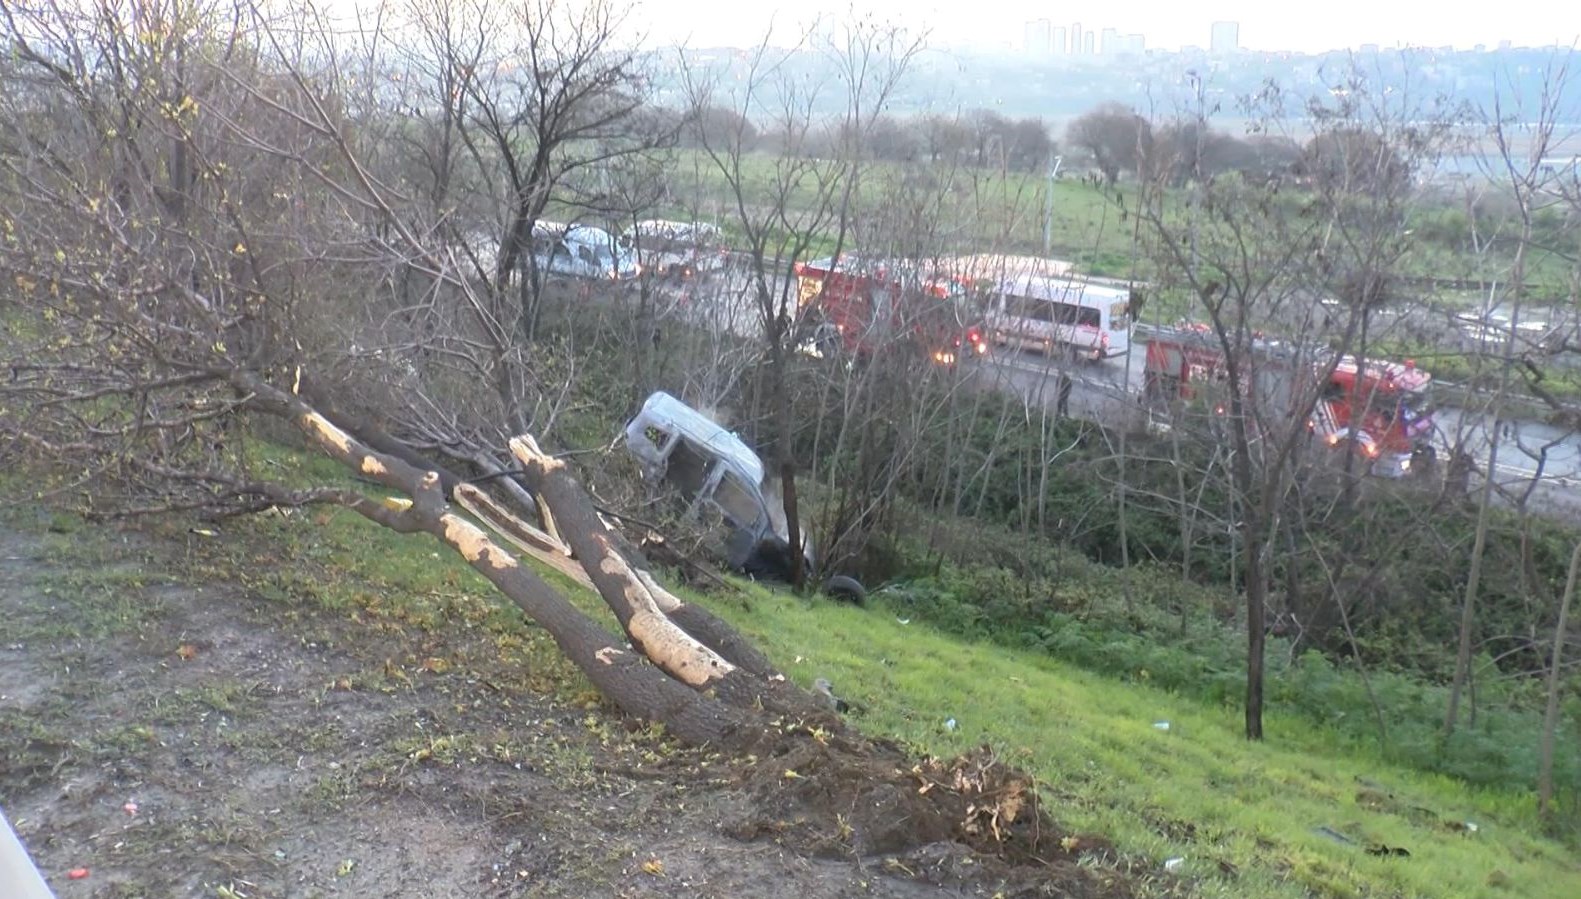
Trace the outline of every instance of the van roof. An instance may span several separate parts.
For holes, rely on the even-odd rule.
[[[626,232],[642,235],[658,235],[673,239],[718,236],[719,228],[711,223],[701,222],[685,222],[655,219],[639,221]]]
[[[681,436],[726,460],[755,486],[763,484],[764,468],[761,458],[736,435],[697,410],[665,392],[659,390],[647,399],[638,415],[631,423],[630,427],[645,427],[653,425]]]
[[[551,236],[595,242],[610,242],[610,234],[599,226],[576,223],[566,223],[540,220],[535,222],[533,228],[535,234],[541,236]]]
[[[1130,291],[1125,288],[1067,277],[1024,276],[1002,281],[998,290],[1003,294],[1050,301],[1067,301],[1073,297],[1078,305],[1095,307],[1101,303],[1130,299]]]

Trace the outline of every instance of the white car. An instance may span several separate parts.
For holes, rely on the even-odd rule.
[[[539,221],[534,224],[532,240],[532,254],[540,271],[576,277],[610,280],[631,280],[641,274],[641,267],[634,254],[622,247],[617,239],[604,229],[588,225]]]

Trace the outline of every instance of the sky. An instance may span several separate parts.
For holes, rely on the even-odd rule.
[[[1150,48],[1177,49],[1184,45],[1207,46],[1210,24],[1221,19],[1240,23],[1240,46],[1255,50],[1311,52],[1357,47],[1364,44],[1470,48],[1479,43],[1492,47],[1507,39],[1517,46],[1571,45],[1581,39],[1581,5],[1569,0],[1506,7],[1486,0],[1329,0],[1321,3],[1281,3],[1276,0],[1207,0],[1188,4],[1175,0],[1110,0],[1057,3],[1008,0],[859,0],[855,7],[913,28],[928,27],[932,46],[1020,47],[1024,21],[1046,18],[1067,28],[1079,21],[1085,31],[1116,27],[1121,33],[1142,33]],[[838,16],[853,7],[850,2],[755,0],[637,0],[634,16],[652,39],[700,46],[741,45],[759,42],[771,22],[786,34],[820,12]]]

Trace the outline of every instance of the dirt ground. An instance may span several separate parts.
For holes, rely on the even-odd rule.
[[[731,761],[680,748],[588,701],[547,698],[530,653],[503,640],[476,615],[452,613],[442,629],[381,612],[377,596],[345,609],[243,586],[260,578],[190,564],[190,541],[117,529],[71,534],[0,524],[0,804],[60,897],[567,896],[882,897],[1027,895],[1026,878],[1009,888],[950,844],[927,845],[904,856],[862,859],[800,855],[742,805],[754,801]],[[1069,894],[1055,877],[1036,894]],[[292,564],[259,556],[259,566]]]

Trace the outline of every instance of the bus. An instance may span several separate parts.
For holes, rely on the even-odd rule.
[[[684,278],[706,275],[724,268],[728,260],[728,251],[719,227],[705,222],[684,222],[661,220],[644,220],[636,223],[621,236],[620,244],[623,249],[636,253],[643,269],[659,276],[674,275]]]
[[[1091,282],[1073,278],[1028,275],[1001,281],[987,299],[986,322],[995,343],[1051,353],[1066,352],[1077,358],[1096,360],[1127,354],[1130,341],[1132,288]]]

